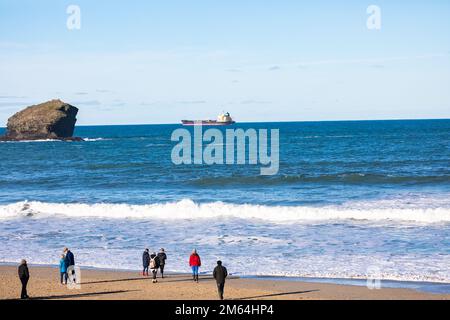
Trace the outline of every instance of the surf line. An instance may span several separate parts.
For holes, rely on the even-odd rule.
[[[172,142],[179,142],[172,148],[171,157],[172,162],[176,165],[199,165],[203,164],[210,165],[218,164],[237,165],[260,165],[260,175],[276,175],[279,170],[279,129],[270,129],[270,155],[269,152],[269,135],[267,129],[258,129],[250,128],[246,130],[240,129],[225,129],[225,136],[222,130],[212,128],[208,129],[203,132],[203,125],[194,125],[194,134],[193,138],[190,130],[182,128],[177,129],[172,132],[171,139]]]

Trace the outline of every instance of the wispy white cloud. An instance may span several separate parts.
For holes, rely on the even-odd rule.
[[[243,100],[245,101],[241,101],[240,104],[247,104],[245,105],[252,104],[268,104],[272,103],[271,101],[259,100]]]
[[[115,107],[121,107],[126,105],[126,103],[120,99],[116,99],[111,103],[109,104],[110,106]]]
[[[258,69],[266,69],[271,71],[278,70],[282,68],[296,67],[297,68],[305,69],[310,66],[336,65],[357,64],[378,65],[382,65],[386,63],[397,62],[405,62],[417,60],[434,59],[445,58],[449,58],[450,56],[449,54],[421,54],[423,55],[389,57],[369,58],[335,59],[314,60],[310,60],[291,62],[287,63],[275,64],[267,65],[269,64],[249,65],[245,68]]]
[[[385,67],[384,65],[380,64],[374,64],[369,67],[371,67],[377,69],[384,69]]]
[[[29,102],[17,101],[0,101],[0,107],[20,107],[18,106],[24,107],[32,105],[33,104]]]
[[[152,106],[157,104],[159,103],[155,101],[153,102],[142,102],[138,105],[143,106]]]
[[[177,103],[184,104],[204,104],[207,102],[204,100],[183,100],[181,101],[177,101]]]
[[[27,98],[26,96],[22,96],[6,95],[0,95],[0,99],[22,99]]]
[[[8,53],[8,51],[15,52],[27,52],[25,53],[34,52],[47,52],[51,50],[63,49],[64,47],[57,45],[53,43],[28,43],[18,42],[4,41],[0,41],[0,49],[2,50],[1,54]]]
[[[226,69],[227,72],[236,73],[241,73],[242,71],[241,69],[233,68],[229,68],[231,69]]]
[[[0,48],[3,49],[25,49],[29,48],[29,45],[24,43],[14,42],[8,42],[2,41],[4,42],[0,42]]]
[[[68,102],[71,104],[75,106],[77,105],[90,106],[96,106],[101,105],[101,102],[97,100],[89,100],[87,101],[76,101]]]

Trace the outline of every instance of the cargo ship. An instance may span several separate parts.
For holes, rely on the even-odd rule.
[[[181,120],[182,124],[186,126],[200,125],[209,126],[222,126],[231,125],[235,123],[235,121],[233,120],[228,112],[220,114],[217,118],[217,120]]]

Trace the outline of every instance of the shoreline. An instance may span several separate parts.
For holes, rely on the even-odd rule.
[[[356,279],[341,279],[259,276],[248,276],[230,275],[227,279],[226,291],[230,292],[229,298],[236,299],[289,299],[300,300],[307,299],[320,300],[325,299],[329,300],[352,299],[360,300],[371,299],[438,299],[450,300],[450,284],[446,283],[390,281],[382,280],[380,289],[369,290],[366,286],[366,280]],[[80,266],[82,273],[82,287],[95,284],[113,284],[108,286],[110,290],[108,296],[91,297],[95,299],[155,299],[155,296],[147,296],[150,286],[142,288],[142,284],[136,288],[144,292],[145,297],[137,296],[132,294],[123,298],[119,291],[130,292],[135,292],[133,283],[137,283],[139,279],[151,283],[151,277],[142,277],[139,270],[126,270],[86,267]],[[167,272],[165,279],[159,279],[158,285],[164,282],[183,282],[165,292],[161,299],[180,300],[215,299],[216,290],[214,282],[210,274],[200,273],[202,287],[199,295],[194,292],[190,274],[184,273]],[[74,292],[58,284],[59,271],[56,265],[37,265],[29,264],[32,279],[37,274],[37,279],[41,284],[39,289],[29,289],[39,293],[34,297],[47,297],[56,291],[58,299],[75,299],[85,297],[70,295]],[[17,291],[19,287],[16,272],[17,264],[0,262],[0,277],[2,285],[0,291],[0,299],[15,299],[13,292]],[[62,295],[65,290],[68,296]],[[4,281],[7,285],[3,285]]]
[[[392,288],[414,290],[419,292],[435,294],[450,294],[450,283],[444,282],[420,281],[409,281],[397,280],[383,279],[379,281],[382,288]],[[301,282],[310,283],[315,283],[332,284],[349,286],[366,287],[367,285],[367,279],[357,278],[329,278],[311,277],[265,276],[260,275],[258,276],[242,276],[243,279],[269,280],[278,281],[276,280],[285,281]]]

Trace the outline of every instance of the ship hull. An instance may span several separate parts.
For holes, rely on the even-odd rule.
[[[235,121],[231,121],[223,122],[211,120],[182,120],[182,125],[187,126],[201,125],[204,126],[226,126],[230,125],[235,124]]]

